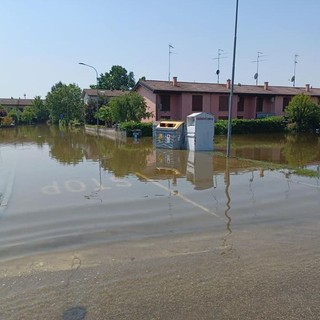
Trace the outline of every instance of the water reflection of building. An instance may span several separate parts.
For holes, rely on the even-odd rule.
[[[286,160],[282,152],[283,148],[282,146],[280,147],[267,147],[258,146],[254,147],[249,147],[237,148],[234,150],[236,158],[237,157],[249,159],[256,159],[262,161],[268,161],[278,163],[284,163]]]
[[[213,158],[212,153],[200,152],[195,152],[189,151],[188,157],[187,168],[187,180],[191,182],[195,185],[195,189],[201,190],[206,189],[213,187]]]

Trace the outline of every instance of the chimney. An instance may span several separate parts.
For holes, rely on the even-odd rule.
[[[231,89],[231,81],[229,78],[227,81],[227,89]]]
[[[173,77],[173,86],[177,86],[177,77]]]
[[[268,90],[268,82],[264,82],[264,90]]]
[[[306,84],[305,86],[307,87],[305,89],[307,93],[308,92],[310,91],[310,84]]]

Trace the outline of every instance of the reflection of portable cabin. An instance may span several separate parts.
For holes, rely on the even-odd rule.
[[[191,182],[195,185],[195,189],[201,190],[202,189],[207,189],[213,187],[213,161],[212,154],[206,153],[202,153],[190,151],[189,153],[187,165],[187,180]]]
[[[187,141],[188,149],[192,151],[213,151],[214,127],[214,119],[213,115],[202,112],[198,113],[194,113],[188,116],[187,117]]]
[[[153,134],[154,144],[156,148],[177,149],[181,149],[185,148],[185,139],[184,122],[180,121],[161,121],[155,128],[155,134]]]

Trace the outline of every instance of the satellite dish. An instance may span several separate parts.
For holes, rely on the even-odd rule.
[[[220,74],[220,70],[219,69],[216,71],[216,75],[219,75]]]
[[[295,80],[295,76],[292,76],[291,80],[289,81],[294,82]]]
[[[255,73],[254,78],[255,80],[258,79],[258,73]]]

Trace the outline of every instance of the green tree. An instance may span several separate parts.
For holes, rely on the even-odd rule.
[[[96,101],[93,99],[89,99],[85,106],[85,123],[88,124],[96,124],[96,120],[95,116],[97,107]]]
[[[27,123],[31,124],[33,120],[36,120],[36,113],[33,107],[29,106],[26,106],[23,110],[21,117],[22,121]]]
[[[112,98],[108,105],[111,109],[112,117],[113,121],[118,122],[123,122],[132,121],[139,122],[143,119],[151,117],[152,113],[148,112],[147,109],[148,108],[144,99],[144,98],[135,92],[129,92],[131,93],[124,94],[120,96]]]
[[[3,108],[1,104],[0,107],[0,126],[3,120],[3,118],[7,116],[7,112],[6,109]]]
[[[3,108],[1,104],[0,106],[0,117],[4,117],[7,116],[7,111],[4,107]]]
[[[95,115],[99,118],[98,119],[105,122],[105,126],[110,127],[111,127],[113,120],[112,116],[111,107],[105,105],[101,107],[100,108],[97,114]]]
[[[292,98],[289,104],[285,110],[287,114],[289,121],[289,128],[299,132],[310,131],[314,130],[320,126],[320,106],[313,102],[310,96],[304,94],[300,94]]]
[[[36,96],[33,101],[33,103],[32,105],[35,112],[36,116],[38,122],[44,122],[48,120],[49,118],[49,111],[44,102],[41,98],[40,96]]]
[[[16,124],[17,124],[21,121],[22,113],[18,108],[13,108],[8,112],[8,116],[9,116],[13,119]]]
[[[81,98],[81,89],[75,84],[71,84],[67,85],[60,82],[52,87],[51,92],[48,93],[46,97],[46,105],[49,111],[52,122],[56,124],[61,120],[67,125],[72,121],[78,121],[83,124],[84,118],[84,104]]]
[[[100,89],[113,90],[130,90],[135,85],[134,74],[133,72],[129,72],[128,74],[127,70],[123,67],[118,65],[114,65],[109,72],[102,74],[98,78],[98,87]],[[89,87],[93,88],[97,87],[96,85],[92,85]]]
[[[63,87],[64,85],[60,80],[59,82],[52,86],[51,88],[51,92],[55,90],[56,89]]]

